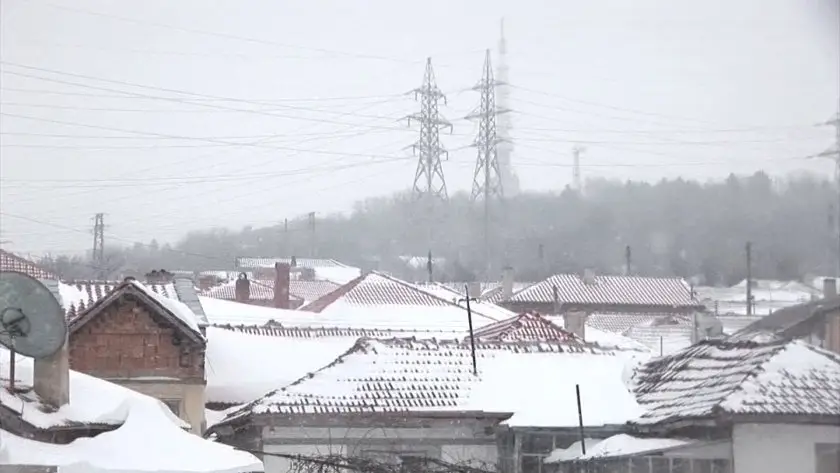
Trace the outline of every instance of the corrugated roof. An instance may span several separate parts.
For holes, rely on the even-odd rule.
[[[557,287],[559,302],[567,304],[605,304],[632,306],[699,307],[700,305],[692,296],[690,286],[681,278],[659,278],[632,276],[594,276],[591,283],[587,283],[582,276],[571,274],[561,274],[552,276],[515,294],[510,298],[510,302],[535,303],[554,303],[553,288]]]
[[[646,412],[635,422],[641,424],[658,424],[685,419],[689,420],[734,415],[840,416],[840,359],[837,355],[799,341],[766,343],[707,340],[672,355],[650,361],[637,370],[635,391],[639,402]]]
[[[35,263],[26,259],[4,250],[0,249],[0,271],[13,271],[23,273],[37,279],[59,280],[57,275],[41,267]]]

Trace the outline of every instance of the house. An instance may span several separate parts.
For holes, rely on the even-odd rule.
[[[836,280],[832,278],[824,278],[824,298],[810,302],[794,305],[777,311],[760,319],[732,335],[732,340],[749,340],[771,338],[794,339],[801,339],[840,354],[840,298],[837,294]]]
[[[452,340],[405,338],[380,339],[362,338],[332,362],[233,411],[210,429],[210,434],[229,444],[281,454],[314,454],[321,452],[399,459],[412,456],[424,456],[456,462],[475,461],[504,464],[505,471],[529,471],[557,445],[568,446],[578,437],[578,413],[575,400],[577,384],[586,397],[585,425],[605,438],[617,432],[616,427],[639,415],[638,406],[623,381],[627,369],[649,356],[641,351],[624,351],[581,342],[570,334],[526,316],[476,332],[475,342]],[[267,472],[284,471],[290,466],[286,459],[265,457]],[[534,324],[543,325],[542,329],[533,330]]]
[[[59,291],[68,317],[70,366],[75,370],[107,380],[160,399],[177,415],[191,425],[193,432],[200,434],[204,429],[206,323],[191,281],[186,279],[171,281],[153,280],[148,286],[130,278],[122,282],[77,282],[73,284],[60,284]]]
[[[41,267],[35,263],[5,250],[0,249],[0,271],[20,272],[37,279],[48,280],[59,280],[58,276],[52,272]]]
[[[271,272],[278,263],[290,265],[294,272],[309,273],[312,278],[333,281],[340,284],[344,284],[360,276],[362,271],[358,268],[349,266],[332,259],[312,258],[298,258],[293,257],[237,257],[235,265],[238,272],[252,272],[255,279],[262,279],[260,271],[269,270],[268,279],[272,279]]]
[[[468,330],[469,323],[465,300],[458,300],[458,295],[445,288],[437,288],[446,292],[443,295],[435,289],[421,288],[416,285],[373,270],[355,279],[313,302],[300,308],[301,312],[308,312],[335,319],[344,319],[343,323],[358,329],[362,326],[351,323],[353,319],[379,320],[377,328],[402,329],[431,328],[435,326],[442,330]],[[499,308],[489,303],[471,304],[473,328],[477,328],[500,320]],[[502,319],[513,314],[505,310]]]
[[[599,312],[635,314],[690,314],[705,309],[694,297],[691,288],[682,278],[656,278],[650,277],[598,275],[588,271],[584,275],[564,274],[552,276],[518,292],[499,304],[515,312],[534,311],[544,314],[563,314],[571,312],[582,312],[587,314]]]
[[[605,440],[571,458],[561,459],[561,471],[723,471],[737,473],[837,472],[840,465],[840,356],[801,341],[778,340],[767,343],[748,341],[706,340],[678,353],[649,361],[640,367],[634,378],[634,391],[643,414],[629,423],[624,436]]]
[[[64,359],[57,370],[37,366],[43,361],[16,355],[15,391],[5,389],[9,382],[9,352],[0,346],[0,421],[0,467],[3,471],[54,471],[86,473],[141,471],[164,471],[174,473],[254,473],[264,471],[261,462],[251,454],[202,439],[185,431],[190,426],[176,417],[158,400],[100,379],[67,369],[67,350],[62,350],[56,356]],[[34,465],[42,465],[44,469],[36,470]]]

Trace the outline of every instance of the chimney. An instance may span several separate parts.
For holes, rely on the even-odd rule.
[[[55,353],[47,357],[34,359],[33,380],[33,387],[37,395],[41,398],[43,402],[57,409],[64,405],[69,403],[69,358],[68,339],[66,335],[63,346]],[[58,301],[62,301],[58,286],[58,281],[52,280],[40,280],[50,291]]]
[[[514,272],[512,267],[507,266],[502,269],[503,276],[502,283],[502,292],[503,300],[507,301],[511,298],[513,294]]]
[[[467,284],[467,288],[469,292],[468,296],[473,299],[477,299],[481,297],[481,282],[471,282]]]
[[[585,269],[584,272],[582,279],[584,283],[584,284],[591,285],[596,283],[595,274],[593,270],[589,269]]]
[[[824,278],[823,283],[823,298],[832,298],[837,296],[837,286],[835,278]]]
[[[246,303],[250,301],[250,282],[247,277],[248,276],[244,273],[240,273],[235,283],[235,301],[242,303]]]
[[[284,309],[289,309],[289,297],[290,275],[290,265],[287,263],[275,263],[275,270],[274,295],[274,307]]]
[[[586,320],[588,317],[588,313],[581,311],[575,310],[564,313],[564,321],[565,329],[578,337],[582,340],[586,341],[585,324]]]
[[[149,284],[165,284],[173,282],[175,276],[164,269],[158,270],[153,270],[145,275],[146,281]]]

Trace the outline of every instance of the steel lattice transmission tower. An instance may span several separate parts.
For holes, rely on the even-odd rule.
[[[407,117],[409,126],[413,120],[419,124],[420,132],[419,140],[411,146],[415,155],[419,157],[414,180],[413,192],[416,197],[421,198],[447,200],[448,196],[446,183],[441,164],[441,156],[448,156],[447,152],[440,143],[439,134],[440,130],[446,128],[452,129],[452,124],[441,116],[438,105],[440,101],[446,102],[446,98],[442,91],[437,86],[430,58],[427,58],[422,86],[413,90],[414,96],[421,104],[420,112]]]
[[[497,146],[501,140],[497,135],[496,123],[497,115],[507,111],[496,107],[495,89],[498,83],[494,80],[490,51],[486,50],[482,79],[472,88],[480,93],[480,105],[475,111],[467,116],[467,120],[477,120],[479,124],[479,129],[473,145],[478,151],[471,196],[474,201],[483,196],[486,206],[492,198],[503,198],[504,192],[499,163]]]

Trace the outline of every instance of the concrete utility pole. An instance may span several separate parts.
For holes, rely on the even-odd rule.
[[[835,219],[836,241],[837,245],[836,266],[836,276],[840,278],[840,110],[839,108],[837,114],[831,119],[821,124],[835,127],[835,142],[833,146],[816,156],[833,159],[835,163],[835,184],[837,188],[837,205],[834,206],[837,213]]]
[[[580,161],[580,156],[584,149],[584,148],[580,146],[576,146],[572,148],[573,158],[573,184],[575,189],[578,193],[582,195],[583,191],[583,187],[581,174]]]
[[[493,75],[490,50],[486,50],[482,77],[477,85],[472,88],[480,93],[480,106],[464,118],[478,121],[479,125],[478,133],[472,145],[478,149],[471,196],[474,201],[483,198],[484,216],[483,220],[485,276],[489,277],[490,270],[491,250],[490,234],[491,230],[491,200],[502,201],[504,193],[497,148],[500,140],[497,136],[496,119],[498,115],[507,111],[496,108],[495,89],[497,85]]]
[[[97,213],[94,217],[93,242],[92,255],[92,260],[97,272],[97,279],[101,280],[105,278],[104,271],[104,232],[105,226],[103,213]]]
[[[746,260],[746,308],[746,315],[751,316],[753,304],[752,297],[752,247],[751,242],[747,242],[745,246]]]

